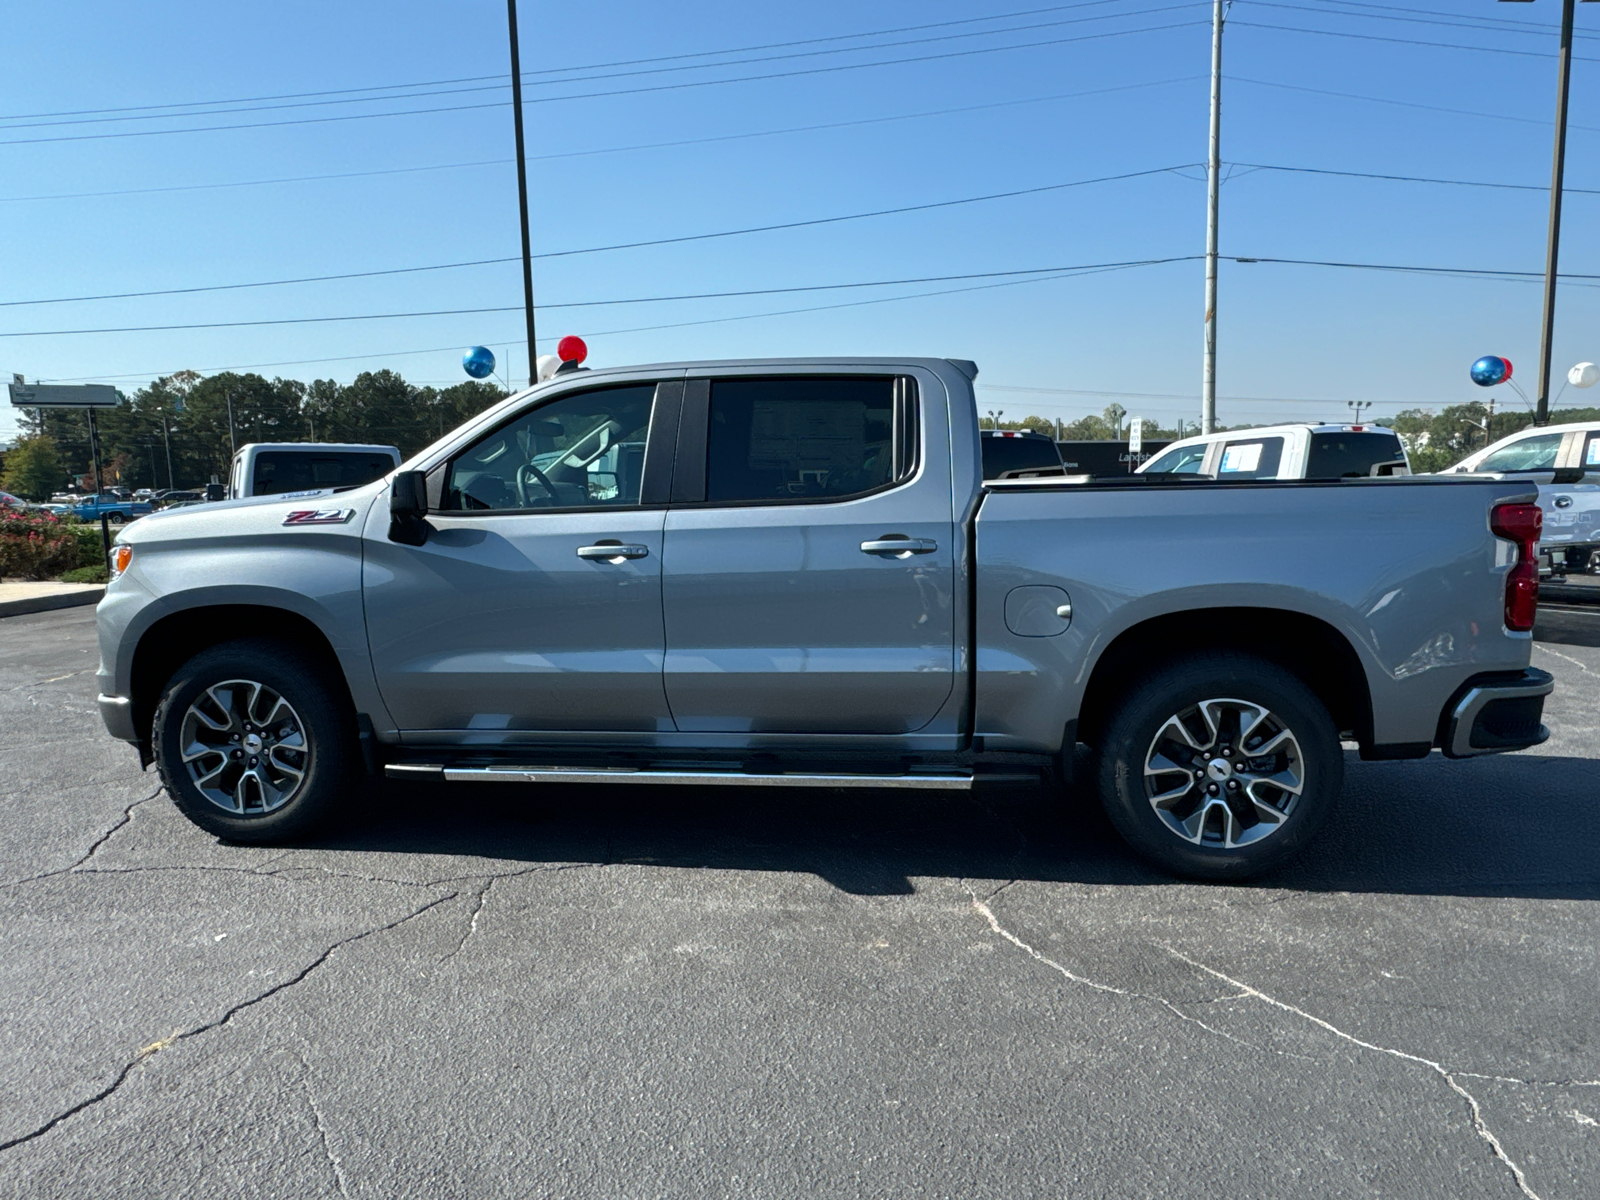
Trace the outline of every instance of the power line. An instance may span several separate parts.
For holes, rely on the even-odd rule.
[[[1553,58],[1554,54],[1548,52],[1498,47],[1479,46],[1401,38],[1326,29],[1315,29],[1242,20],[1236,18],[1230,20],[1230,24],[1244,27],[1406,45],[1472,51],[1526,57]],[[1574,55],[1573,60],[1595,62],[1600,60]]]
[[[1483,32],[1516,34],[1526,36],[1546,36],[1559,30],[1559,26],[1530,23],[1531,27],[1525,28],[1519,27],[1520,23],[1472,23],[1490,20],[1463,14],[1433,14],[1429,16],[1408,16],[1401,13],[1416,13],[1424,10],[1390,10],[1375,12],[1354,12],[1283,2],[1279,0],[1252,0],[1252,7],[1272,8],[1311,13],[1327,17],[1346,17],[1469,29]]]
[[[1190,27],[1204,22],[1187,21],[1162,25],[1006,45],[899,58],[759,74],[542,97],[525,98],[525,104],[543,104],[575,100],[672,91],[782,78],[794,78],[896,65],[913,64],[1003,52],[1044,47]],[[474,104],[444,106],[379,113],[359,113],[310,118],[146,130],[126,130],[103,133],[2,140],[0,145],[38,144],[268,128],[476,110],[505,107],[506,100]]]
[[[1183,170],[1196,164],[1177,165],[962,198],[878,210],[705,233],[541,253],[534,258],[551,259],[626,249],[634,249],[709,240],[748,234],[811,227],[877,217],[940,209],[1144,177]],[[286,279],[32,300],[0,301],[0,307],[98,301],[224,291],[378,277],[518,262],[521,256],[502,257],[400,268],[382,269]]]
[[[527,156],[529,162],[545,161],[670,148],[879,124],[1108,94],[1200,80],[1204,74],[1154,81],[949,108],[767,130]],[[515,164],[515,158],[498,159],[268,179],[85,192],[0,197],[0,203],[107,197],[287,184]]]
[[[708,57],[874,37],[1023,17],[1122,2],[1118,0],[1080,0],[1080,2],[994,15],[869,31],[733,48],[526,71],[522,73],[525,81],[533,81],[541,77],[614,67],[673,61],[695,57]],[[369,91],[398,90],[500,80],[504,75],[496,74],[384,85],[199,101],[9,115],[0,117],[0,121],[22,120],[43,117],[88,115],[172,108],[189,108],[225,104],[244,104],[278,100],[343,95]]]
[[[934,36],[866,46],[829,48],[710,63],[684,64],[528,81],[526,71],[521,75],[527,86],[554,86],[656,74],[706,70],[822,56],[856,53],[932,43],[1026,32],[1047,28],[1157,14],[1190,8],[1192,3],[1186,2],[1130,12],[1070,18],[1013,27]],[[387,96],[348,96],[340,99],[300,100],[276,104],[255,104],[239,107],[214,107],[203,111],[157,114],[148,113],[106,116],[80,116],[2,126],[6,130],[227,115],[241,112],[256,113],[300,108],[380,102],[504,90],[510,84],[493,76],[499,81],[462,87],[428,88]]]
[[[1039,268],[900,279],[739,290],[704,293],[610,299],[541,305],[546,309],[567,309],[744,297],[1001,277],[1045,274],[1064,271],[1079,271],[1192,260],[1200,256],[1189,255],[1169,258],[1134,260],[1128,262]],[[521,311],[521,306],[491,306],[464,309],[251,320],[240,321],[33,331],[0,331],[3,338],[272,326],[480,314]]]
[[[1226,80],[1230,83],[1238,83],[1303,92],[1316,95],[1391,105],[1447,114],[1550,127],[1553,121],[1447,107],[1384,97],[1342,92],[1229,75]],[[1600,128],[1569,124],[1569,130],[1580,130],[1588,132],[1600,132]]]
[[[994,283],[823,305],[608,330],[583,330],[584,337],[595,338],[785,316],[896,302],[1041,282],[1191,260],[1197,256],[1149,260],[1065,268],[1023,279],[1012,279]],[[214,373],[285,366],[308,365],[445,352],[460,349],[457,345],[369,354],[203,368],[199,373]],[[105,375],[51,379],[45,382],[103,381],[152,378],[177,373],[169,371],[147,371],[123,375]],[[485,343],[493,346],[526,347],[525,338],[485,338]],[[559,339],[552,337],[540,341],[546,344],[554,344]]]
[[[1282,165],[1233,162],[1229,166],[1278,172],[1311,174],[1374,180],[1526,191],[1549,195],[1549,184],[1524,184],[1494,181],[1468,180],[1425,177]],[[1600,195],[1600,189],[1564,187],[1563,191],[1572,194]]]

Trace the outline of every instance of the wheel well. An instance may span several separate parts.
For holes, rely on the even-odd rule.
[[[183,610],[163,617],[143,633],[135,650],[131,675],[131,697],[135,727],[142,742],[148,743],[156,709],[164,687],[178,669],[194,655],[214,645],[244,637],[281,638],[327,671],[348,698],[348,688],[331,643],[311,620],[287,610],[255,605],[222,605]]]
[[[1148,671],[1189,650],[1235,650],[1270,660],[1300,678],[1327,707],[1342,734],[1351,735],[1365,747],[1373,743],[1370,695],[1365,673],[1351,645],[1341,633],[1320,619],[1284,610],[1245,608],[1194,609],[1153,618],[1127,629],[1108,645],[1094,666],[1081,704],[1077,740],[1094,745],[1102,721],[1113,709],[1119,695],[1141,681]]]

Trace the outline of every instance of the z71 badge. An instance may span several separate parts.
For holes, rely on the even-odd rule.
[[[355,514],[355,509],[339,508],[290,511],[282,522],[283,526],[330,525],[343,524],[349,522]]]

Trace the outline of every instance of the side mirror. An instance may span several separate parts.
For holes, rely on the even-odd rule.
[[[389,540],[418,547],[426,543],[429,529],[426,519],[427,507],[426,474],[420,470],[395,473],[391,485],[391,522],[389,532]]]
[[[226,495],[224,487],[219,483],[210,483],[205,486],[205,500],[208,502],[218,502],[226,499]]]

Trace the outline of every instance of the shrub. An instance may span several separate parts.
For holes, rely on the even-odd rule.
[[[103,584],[109,582],[109,572],[107,567],[103,565],[89,565],[64,572],[60,577],[60,582],[71,583],[96,583]]]
[[[40,580],[53,578],[80,565],[79,538],[50,513],[5,511],[0,517],[0,577],[11,576]]]
[[[101,530],[98,522],[88,523],[74,521],[70,523],[64,523],[64,528],[74,537],[77,547],[78,563],[83,564],[92,564],[101,563],[105,557],[104,547]]]

